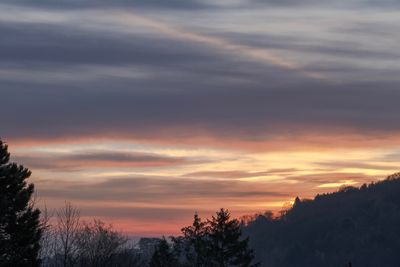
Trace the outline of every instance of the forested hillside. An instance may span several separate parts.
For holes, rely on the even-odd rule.
[[[350,187],[342,188],[338,192],[316,196],[314,200],[301,200],[297,197],[293,207],[278,218],[273,218],[268,214],[259,216],[245,228],[245,232],[250,235],[251,245],[255,250],[257,258],[264,266],[275,267],[289,267],[316,266],[335,267],[346,266],[350,263],[355,267],[389,267],[400,266],[400,174],[394,174],[383,181],[362,186],[358,188]]]

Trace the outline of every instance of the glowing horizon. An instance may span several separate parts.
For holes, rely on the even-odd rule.
[[[64,143],[36,144],[20,145],[13,149],[13,144],[9,143],[13,160],[33,170],[31,181],[35,183],[41,206],[46,205],[49,210],[57,209],[68,201],[80,208],[84,218],[100,218],[127,233],[137,236],[155,236],[165,234],[177,234],[182,226],[190,223],[193,213],[197,212],[204,217],[209,217],[221,207],[227,208],[237,217],[270,211],[277,212],[296,197],[311,198],[317,194],[331,192],[344,185],[358,186],[383,178],[392,173],[397,171],[395,163],[389,163],[370,156],[373,149],[360,149],[351,151],[340,149],[321,152],[315,151],[257,151],[221,148],[215,146],[198,148],[189,146],[150,144],[121,141],[92,141],[88,143],[68,144]],[[391,154],[390,150],[377,149],[375,154]],[[160,224],[158,215],[163,222],[163,229],[158,228]]]

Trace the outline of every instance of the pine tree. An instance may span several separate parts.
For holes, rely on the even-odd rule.
[[[38,253],[40,248],[39,244],[42,232],[39,219],[40,215],[40,211],[34,208],[31,202],[31,198],[34,191],[34,184],[27,184],[26,179],[30,177],[31,172],[22,166],[14,163],[10,163],[10,155],[8,151],[8,146],[0,140],[0,266],[39,266],[40,262],[38,258]]]
[[[177,267],[178,265],[178,261],[175,257],[175,256],[171,250],[169,245],[165,238],[163,238],[160,242],[156,248],[149,265],[151,267]]]
[[[193,225],[185,227],[181,229],[182,235],[183,233],[183,238],[182,238],[185,243],[186,251],[186,259],[190,262],[192,266],[197,267],[208,266],[210,265],[209,260],[209,255],[210,253],[208,243],[207,245],[208,239],[208,228],[206,222],[203,222],[196,212],[194,218]]]
[[[247,267],[258,266],[258,264],[252,264],[254,257],[254,253],[248,246],[248,238],[242,240],[239,220],[234,219],[230,220],[230,214],[227,210],[221,209],[217,214],[217,216],[212,218],[209,222],[210,226],[209,232],[211,251],[213,254],[213,260],[215,265],[220,267],[235,266]]]

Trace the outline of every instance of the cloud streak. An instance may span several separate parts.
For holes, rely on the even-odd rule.
[[[276,192],[272,192],[268,190],[267,184],[254,184],[237,181],[203,180],[189,179],[181,179],[170,177],[156,177],[144,177],[122,178],[115,178],[101,182],[96,183],[64,182],[59,181],[56,183],[64,185],[56,187],[54,183],[50,181],[39,182],[40,186],[39,193],[44,197],[75,200],[108,201],[139,203],[179,203],[184,200],[199,201],[205,196],[215,199],[246,199],[248,200],[273,197],[287,197],[288,193]],[[189,206],[193,204],[187,202]]]
[[[80,170],[83,168],[87,169],[92,168],[121,167],[156,167],[177,166],[187,164],[201,163],[200,160],[187,158],[173,157],[148,153],[108,151],[86,151],[84,152],[60,153],[47,153],[37,154],[33,156],[21,155],[14,157],[14,160],[22,163],[28,167],[41,170],[64,170],[75,171]]]
[[[290,70],[296,71],[308,77],[316,79],[321,79],[326,78],[322,74],[305,70],[298,64],[292,61],[286,59],[266,49],[261,49],[238,44],[233,43],[218,37],[201,34],[192,32],[159,22],[158,21],[134,14],[130,13],[120,13],[116,16],[121,24],[135,25],[139,23],[147,27],[155,30],[170,37],[194,42],[209,45],[219,49],[238,54],[257,62],[268,64]]]
[[[301,65],[291,60],[286,59],[272,51],[270,51],[266,48],[262,49],[232,42],[219,37],[198,33],[181,28],[166,22],[160,22],[154,19],[141,15],[135,14],[134,9],[129,12],[117,11],[111,11],[101,14],[104,21],[114,23],[116,27],[125,26],[129,30],[130,27],[136,27],[140,25],[156,32],[167,36],[174,39],[188,41],[216,48],[229,53],[233,56],[238,55],[246,59],[260,63],[271,65],[285,69],[295,71],[314,79],[322,79],[326,77],[322,74],[317,72],[305,70]],[[61,17],[56,17],[50,12],[45,13],[39,10],[31,9],[27,9],[21,15],[23,21],[31,18],[32,22],[51,22],[59,24],[65,22],[72,24],[75,16],[71,13],[66,13],[58,12]],[[96,12],[91,12],[87,15],[96,15]],[[16,19],[12,17],[9,17],[8,21]],[[93,23],[99,22],[95,20],[88,22]],[[86,16],[83,11],[81,16]],[[47,17],[49,17],[49,20],[43,19]],[[15,9],[10,9],[18,13]]]
[[[288,168],[286,169],[273,169],[266,171],[257,172],[235,171],[211,171],[195,172],[189,173],[182,175],[185,177],[200,177],[209,178],[213,177],[217,178],[238,179],[248,178],[255,177],[260,177],[279,174],[282,175],[296,172],[298,170],[294,168]]]

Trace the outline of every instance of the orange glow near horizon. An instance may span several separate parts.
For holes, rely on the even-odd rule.
[[[382,178],[397,170],[395,162],[389,163],[379,159],[381,155],[389,154],[391,150],[366,148],[308,150],[304,149],[260,151],[242,150],[235,146],[228,149],[229,145],[215,146],[213,142],[207,146],[198,147],[171,143],[167,146],[157,142],[130,142],[126,140],[106,142],[102,139],[67,143],[55,142],[43,143],[10,143],[10,150],[14,159],[30,168],[34,173],[31,181],[35,183],[41,205],[45,204],[51,211],[60,207],[68,200],[81,209],[83,218],[101,218],[123,232],[135,236],[153,236],[178,234],[181,227],[190,223],[194,212],[198,212],[205,218],[209,218],[221,207],[228,208],[235,217],[268,211],[278,212],[296,197],[311,198],[320,193],[331,192],[344,185],[358,186]],[[120,157],[124,157],[122,163]]]

